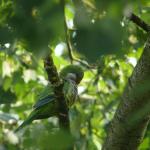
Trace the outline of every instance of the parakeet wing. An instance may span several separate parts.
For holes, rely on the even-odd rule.
[[[55,99],[54,95],[49,95],[45,97],[43,97],[43,98],[38,100],[33,106],[33,109],[38,109],[47,104],[55,100],[56,98]]]
[[[42,91],[41,90],[39,95],[38,93],[36,99],[38,99],[39,100],[44,98],[45,97],[54,93],[52,85],[49,83]]]
[[[37,100],[36,104],[32,107],[34,108],[32,112],[31,112],[29,116],[15,131],[16,132],[20,130],[24,127],[29,124],[34,120],[38,119],[42,119],[47,118],[56,114],[56,102],[55,104],[56,99],[53,93],[53,90],[49,83],[49,85],[39,94],[41,95],[37,95],[38,102]]]
[[[56,114],[56,98],[54,94],[52,85],[50,84],[48,84],[42,91],[38,96],[37,94],[37,101],[33,107],[33,111],[36,111],[37,115],[36,115],[35,119],[42,119],[47,118]]]
[[[53,89],[51,84],[48,84],[42,91],[42,93],[41,91],[39,95],[38,93],[36,100],[37,98],[37,102],[34,104],[33,109],[37,109],[51,102],[55,99]]]
[[[57,112],[56,107],[55,99],[52,99],[54,100],[49,102],[45,104],[44,103],[41,107],[41,105],[35,109],[34,110],[36,113],[34,120],[41,119],[50,118],[48,117],[55,116]]]
[[[31,123],[34,120],[40,119],[44,119],[54,115],[56,114],[56,106],[54,102],[55,101],[55,97],[52,95],[46,97],[42,99],[41,99],[33,106],[34,110],[30,113],[29,117],[14,131],[17,132],[27,125]]]

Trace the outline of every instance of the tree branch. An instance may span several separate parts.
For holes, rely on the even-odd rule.
[[[63,10],[64,18],[64,23],[65,35],[66,43],[67,47],[70,60],[71,64],[73,63],[73,59],[71,47],[70,42],[70,38],[69,31],[67,25],[65,13],[65,1],[63,0],[61,0],[62,12]]]
[[[69,122],[69,118],[68,109],[66,105],[65,99],[62,91],[62,85],[63,87],[61,80],[60,81],[59,76],[55,65],[54,64],[53,59],[51,55],[47,56],[44,60],[44,67],[47,73],[49,82],[53,85],[54,89],[54,92],[57,97],[58,109],[58,115],[60,126],[60,128],[65,129],[69,131],[70,127]]]
[[[130,20],[140,27],[141,28],[147,32],[149,32],[150,30],[150,25],[149,25],[146,23],[140,18],[133,13],[131,13],[131,15],[130,13],[128,17],[129,19]]]
[[[49,56],[47,56],[44,60],[44,67],[47,73],[49,82],[51,82],[52,85],[56,86],[60,84],[61,84],[60,81],[57,71],[56,67],[55,66],[51,55]]]
[[[109,130],[108,134],[103,147],[103,150],[137,150],[137,149],[139,145],[142,141],[148,124],[150,120],[150,33],[148,33],[148,39],[142,55],[137,64],[130,78],[130,84],[128,83],[120,100],[120,103],[112,121]]]

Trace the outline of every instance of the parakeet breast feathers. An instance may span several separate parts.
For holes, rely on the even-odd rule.
[[[77,99],[78,95],[77,87],[75,81],[71,80],[72,79],[68,79],[64,81],[64,84],[63,91],[66,102],[69,107],[71,107]]]

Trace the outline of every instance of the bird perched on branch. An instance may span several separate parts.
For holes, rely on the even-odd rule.
[[[48,84],[44,89],[38,96],[37,98],[38,100],[34,106],[33,105],[33,110],[30,114],[28,118],[14,131],[16,132],[23,128],[25,126],[29,124],[34,120],[41,119],[49,118],[49,117],[57,115],[58,111],[57,108],[57,97],[54,92],[53,86],[50,84]],[[64,95],[65,100],[68,107],[71,107],[74,103],[76,100],[78,95],[77,90],[77,86],[80,82],[82,79],[84,74],[82,68],[76,65],[69,65],[65,67],[60,71],[60,77],[63,81],[63,86],[62,91]]]

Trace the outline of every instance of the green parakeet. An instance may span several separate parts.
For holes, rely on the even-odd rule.
[[[23,128],[25,126],[29,124],[34,120],[40,119],[44,119],[52,116],[57,115],[57,102],[56,95],[55,95],[51,84],[48,84],[45,88],[40,94],[37,98],[38,100],[34,106],[33,105],[33,110],[29,116],[15,131],[16,132]],[[77,90],[77,86],[80,82],[82,79],[84,74],[81,68],[82,67],[80,67],[76,65],[68,65],[61,70],[60,74],[60,78],[62,78],[63,82],[63,93],[68,107],[72,106],[73,104],[76,100],[78,95]]]

